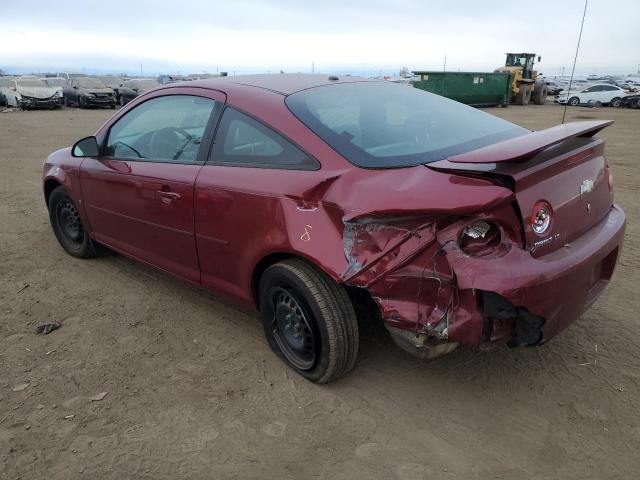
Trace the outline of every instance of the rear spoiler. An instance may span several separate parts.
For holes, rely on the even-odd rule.
[[[446,160],[455,163],[465,163],[469,164],[511,162],[521,162],[550,147],[571,138],[580,137],[590,137],[613,123],[613,121],[579,121],[560,125],[520,136],[491,145],[466,153],[450,157]]]

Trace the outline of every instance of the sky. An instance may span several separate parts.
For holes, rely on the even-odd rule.
[[[443,70],[446,55],[446,69],[456,71],[490,71],[504,63],[504,52],[534,52],[543,57],[537,69],[547,76],[570,74],[585,0],[534,0],[527,2],[495,0],[457,0],[453,1],[413,0],[263,0],[158,0],[148,1],[122,0],[69,2],[0,0],[0,69],[13,73],[27,73],[33,71],[140,74],[154,76],[160,73],[217,73],[310,72],[363,74],[396,73],[404,66],[412,70]],[[576,74],[625,74],[638,72],[640,65],[640,0],[589,0]]]

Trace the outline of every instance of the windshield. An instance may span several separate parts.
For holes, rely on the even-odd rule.
[[[49,87],[56,87],[65,86],[66,84],[66,80],[62,78],[47,78],[45,81]]]
[[[17,85],[22,87],[33,88],[42,88],[42,87],[46,88],[49,86],[41,79],[17,79]]]
[[[98,89],[102,89],[107,88],[102,81],[96,78],[92,78],[86,77],[88,78],[77,78],[76,80],[79,85],[84,88]]]
[[[367,168],[392,168],[429,163],[486,146],[493,143],[525,134],[528,130],[471,107],[410,86],[381,82],[357,82],[323,86],[297,92],[287,97],[286,103],[292,113],[320,137],[353,164]]]
[[[110,87],[114,86],[118,86],[122,84],[122,79],[117,77],[110,77],[106,76],[108,77],[100,77],[100,79],[105,85]]]

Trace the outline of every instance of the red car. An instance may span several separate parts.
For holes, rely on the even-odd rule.
[[[537,345],[547,341],[579,317],[610,281],[623,241],[625,215],[613,201],[611,172],[604,155],[604,141],[593,136],[611,122],[584,121],[532,132],[478,110],[408,86],[348,77],[282,74],[219,78],[164,86],[134,99],[93,135],[50,155],[44,165],[44,193],[54,233],[65,250],[79,258],[93,257],[98,243],[259,310],[270,347],[298,372],[314,382],[329,382],[353,370],[358,350],[358,322],[382,320],[397,344],[423,358],[443,354],[458,345]]]

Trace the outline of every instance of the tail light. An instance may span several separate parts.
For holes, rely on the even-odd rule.
[[[552,221],[552,209],[548,202],[544,201],[539,201],[534,204],[532,211],[530,220],[531,226],[534,232],[539,235],[543,235],[548,231]]]
[[[607,176],[607,180],[609,191],[611,194],[613,191],[613,176],[610,168],[607,165],[606,170]]]

